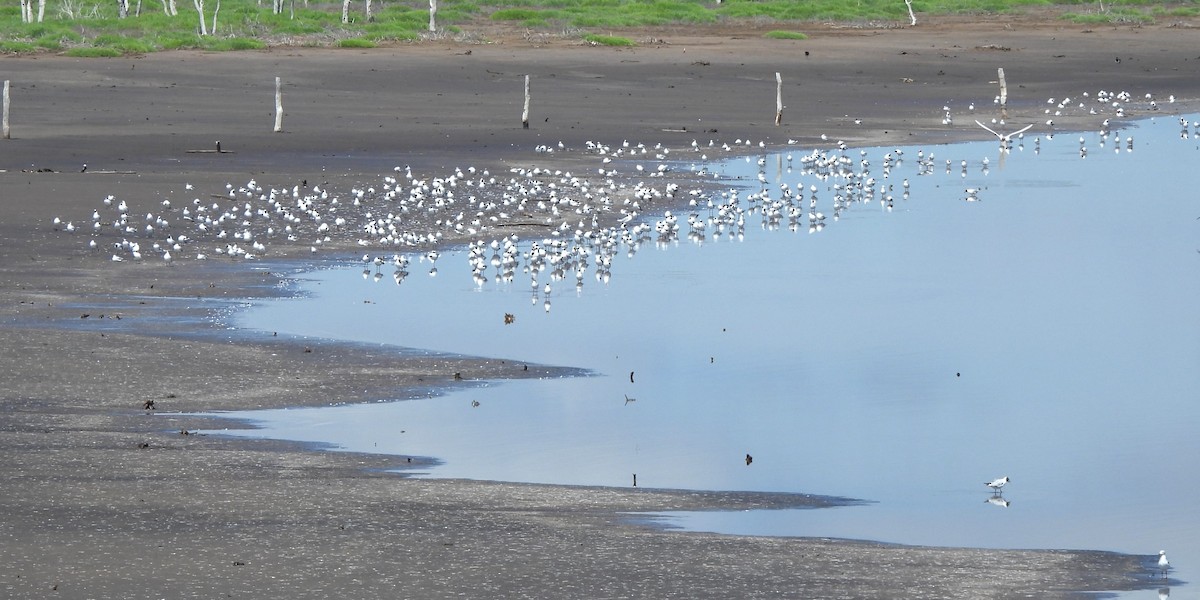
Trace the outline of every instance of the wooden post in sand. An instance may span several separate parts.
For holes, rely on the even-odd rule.
[[[775,125],[780,127],[782,120],[783,107],[782,98],[782,81],[780,72],[776,72],[777,92],[777,107],[775,119]]]
[[[1000,88],[999,100],[1001,112],[1001,117],[1005,119],[1007,118],[1006,104],[1007,100],[1007,88],[1005,76],[1003,68],[998,68],[998,77]]]
[[[9,119],[10,101],[10,80],[5,80],[3,84],[2,103],[2,118],[0,118],[0,128],[2,128],[2,137],[5,139],[10,139],[10,123]]]
[[[526,74],[524,81],[524,106],[522,116],[522,125],[524,129],[529,129],[530,90],[530,75]]]
[[[275,119],[273,132],[282,132],[282,121],[283,115],[281,85],[281,78],[277,75],[275,78]]]

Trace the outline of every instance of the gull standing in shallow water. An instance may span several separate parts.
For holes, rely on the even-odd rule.
[[[1169,568],[1169,562],[1165,550],[1160,550],[1159,554],[1159,558],[1157,563],[1160,570],[1164,579],[1166,579]]]
[[[985,484],[990,488],[997,494],[1001,493],[1003,487],[1010,481],[1009,477],[1005,476],[1005,477],[993,480],[992,482]]]

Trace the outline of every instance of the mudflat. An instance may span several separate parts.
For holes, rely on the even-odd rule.
[[[687,151],[693,140],[818,143],[907,144],[991,137],[973,122],[996,116],[997,68],[1005,69],[1011,127],[1094,128],[1107,116],[1069,110],[1048,117],[1049,100],[1108,91],[1152,95],[1164,113],[1198,106],[1200,79],[1195,20],[1123,27],[1074,25],[1047,10],[1002,17],[921,19],[917,27],[804,24],[808,40],[771,40],[759,26],[683,27],[617,32],[639,42],[635,48],[594,47],[566,38],[486,26],[468,41],[438,40],[366,51],[291,47],[236,53],[171,52],[116,59],[78,59],[47,55],[0,58],[0,77],[12,81],[11,139],[0,140],[0,480],[0,583],[7,597],[123,598],[160,597],[474,597],[1067,598],[1082,592],[1147,587],[1141,557],[1085,550],[1015,551],[897,546],[845,540],[737,537],[667,531],[621,518],[636,511],[835,505],[843,499],[801,495],[571,487],[408,479],[384,470],[409,466],[404,458],[323,452],[287,442],[227,440],[192,432],[230,424],[183,413],[366,401],[429,394],[478,379],[564,375],[574,366],[525,364],[520,357],[464,357],[414,351],[296,340],[220,328],[211,315],[240,299],[279,293],[279,261],[322,261],[361,253],[349,235],[313,252],[308,243],[280,244],[256,261],[193,255],[114,262],[110,252],[62,230],[66,221],[90,227],[92,213],[109,194],[135,215],[247,185],[327,190],[342,195],[404,167],[430,178],[473,166],[503,174],[513,167],[583,168],[586,143],[647,143]],[[283,82],[283,132],[273,130],[275,76]],[[785,81],[783,124],[775,126],[775,72]],[[532,81],[529,128],[521,126],[524,75]],[[471,239],[450,234],[427,247]],[[1155,110],[1142,100],[1129,118]],[[943,124],[945,105],[957,118]]]

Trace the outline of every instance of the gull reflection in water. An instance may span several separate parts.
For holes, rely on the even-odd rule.
[[[1006,508],[1010,506],[1011,502],[999,495],[992,495],[985,500],[986,503],[997,506]]]

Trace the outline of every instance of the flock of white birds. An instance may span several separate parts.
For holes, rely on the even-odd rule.
[[[581,287],[589,271],[599,282],[609,281],[613,258],[623,251],[631,256],[647,241],[669,244],[683,237],[699,244],[714,236],[743,237],[748,221],[757,220],[762,227],[818,233],[852,207],[877,203],[884,211],[909,198],[909,179],[899,172],[909,158],[901,148],[888,151],[878,161],[822,136],[828,147],[800,155],[781,154],[776,168],[794,176],[796,184],[767,182],[767,143],[739,139],[732,143],[694,140],[683,149],[625,142],[613,146],[592,142],[577,150],[561,144],[537,146],[534,151],[548,163],[585,165],[577,173],[559,168],[515,167],[496,175],[486,169],[456,168],[441,177],[420,177],[407,167],[398,167],[375,183],[337,192],[324,184],[269,188],[254,180],[204,195],[185,183],[185,200],[162,199],[155,206],[134,208],[112,195],[104,197],[89,219],[53,219],[54,230],[87,237],[89,250],[118,262],[223,259],[253,260],[284,246],[293,257],[296,251],[363,252],[364,278],[383,280],[383,266],[392,265],[391,279],[400,284],[415,261],[435,276],[440,246],[465,244],[473,280],[481,286],[493,279],[511,283],[519,272],[531,274],[534,297],[566,279]],[[1110,120],[1135,111],[1152,114],[1159,106],[1149,93],[1134,107],[1132,94],[1101,91],[1076,99],[1048,99],[1046,113],[1053,117],[1070,110],[1102,117],[1100,145],[1132,151],[1133,137],[1122,138]],[[943,163],[947,174],[978,168],[986,175],[989,160],[936,160],[933,152],[916,151],[914,177],[933,175]],[[749,161],[757,153],[757,181],[726,181],[711,170],[715,160],[739,154]],[[1052,117],[1044,126],[1027,125],[1010,135],[1002,118],[977,124],[1000,138],[1001,152],[1011,151],[1015,142],[1024,148],[1025,131],[1035,127],[1048,140],[1054,137]],[[1181,119],[1182,137],[1200,135],[1200,124]],[[978,202],[981,188],[965,187],[961,199]],[[943,123],[954,122],[950,105],[945,105]],[[1039,151],[1042,137],[1033,137],[1033,152]],[[1088,154],[1081,136],[1080,157]],[[539,280],[539,273],[549,274],[549,283]],[[553,160],[573,152],[566,162]]]

